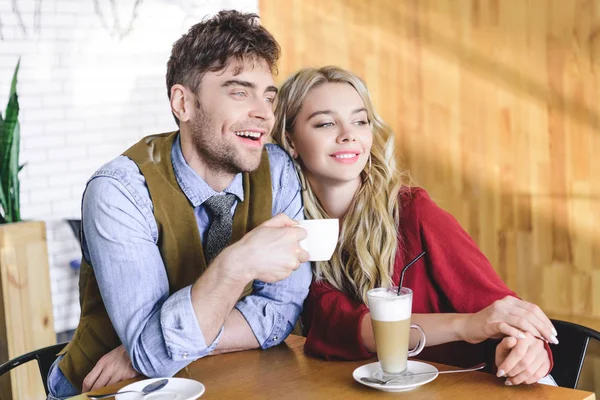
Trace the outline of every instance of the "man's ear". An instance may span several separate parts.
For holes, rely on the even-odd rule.
[[[285,133],[285,138],[288,144],[290,149],[290,153],[293,159],[297,159],[298,158],[298,154],[295,148],[294,141],[293,143],[292,135],[288,132]]]
[[[173,114],[178,118],[180,122],[188,122],[193,114],[192,108],[195,100],[193,94],[186,88],[180,84],[176,84],[171,87],[170,106]]]

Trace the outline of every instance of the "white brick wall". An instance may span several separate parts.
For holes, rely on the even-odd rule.
[[[1,37],[0,44],[0,108],[5,109],[14,65],[21,56],[18,91],[21,109],[21,161],[28,163],[20,174],[22,191],[22,218],[27,219],[44,219],[47,223],[51,281],[56,332],[61,332],[75,328],[79,317],[79,309],[77,288],[78,272],[70,269],[69,261],[80,258],[79,244],[64,219],[80,217],[80,200],[87,179],[99,166],[113,158],[144,135],[172,130],[176,127],[169,110],[164,80],[166,65],[172,44],[193,24],[221,9],[235,9],[258,12],[258,0],[142,0],[130,33],[121,39],[114,31],[114,20],[109,0],[97,0],[103,19],[96,13],[94,0],[42,0],[39,24],[35,23],[35,0],[17,0],[17,4],[25,27],[25,35],[13,10],[12,0],[0,0]],[[129,25],[135,0],[117,0],[118,18],[122,27]]]

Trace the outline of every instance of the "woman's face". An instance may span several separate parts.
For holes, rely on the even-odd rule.
[[[368,120],[366,108],[360,96],[350,84],[344,83],[326,83],[311,90],[308,94],[297,117],[293,131],[290,136],[293,149],[302,162],[304,172],[310,183],[331,184],[336,185],[347,182],[353,182],[361,179],[360,175],[368,160],[372,143],[372,131]]]

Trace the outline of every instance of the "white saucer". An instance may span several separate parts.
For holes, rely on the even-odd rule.
[[[115,400],[193,400],[198,398],[204,393],[205,389],[203,384],[194,380],[182,378],[168,378],[168,382],[166,386],[157,391],[144,396],[137,393],[118,394]],[[141,391],[145,386],[163,378],[157,378],[153,379],[147,379],[133,383],[122,388],[119,393],[129,390],[136,390]]]
[[[356,381],[362,384],[379,390],[391,392],[398,392],[411,390],[417,387],[433,381],[438,375],[438,370],[433,365],[418,361],[408,360],[407,365],[408,371],[412,373],[420,373],[431,372],[431,374],[416,376],[409,376],[384,385],[364,382],[359,378],[366,377],[374,378],[376,374],[381,372],[380,363],[376,362],[364,365],[354,370],[353,377]]]

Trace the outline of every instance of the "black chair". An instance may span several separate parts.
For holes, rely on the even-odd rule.
[[[576,388],[579,380],[590,339],[600,342],[600,332],[587,327],[572,323],[553,319],[552,322],[558,333],[559,345],[551,345],[554,361],[554,367],[551,373],[557,384],[562,387]]]
[[[57,355],[69,342],[64,342],[58,344],[35,350],[8,361],[0,366],[0,376],[2,376],[14,368],[20,365],[33,360],[37,360],[46,395],[48,395],[47,379],[50,367],[57,357]]]
[[[81,219],[68,219],[66,220],[70,227],[73,232],[74,236],[80,241],[81,237],[80,235],[81,225]]]

